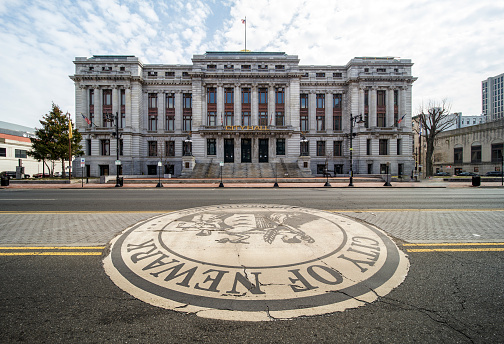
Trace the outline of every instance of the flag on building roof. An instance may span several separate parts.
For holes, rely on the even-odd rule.
[[[246,23],[246,19],[241,19],[242,24],[245,24]]]

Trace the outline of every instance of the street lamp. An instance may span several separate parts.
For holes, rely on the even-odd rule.
[[[160,181],[160,173],[162,165],[162,161],[161,160],[157,162],[158,170],[158,185],[157,183],[156,187],[163,187],[163,185]]]
[[[220,163],[220,182],[219,187],[224,187],[222,176],[222,169],[224,165],[224,162],[220,162],[219,165]]]
[[[115,136],[116,140],[116,159],[115,163],[116,167],[116,183],[115,187],[120,187],[122,186],[120,182],[119,171],[121,164],[122,166],[120,159],[119,160],[120,146],[120,138],[119,129],[118,118],[118,114],[117,111],[115,115],[108,113],[105,114],[105,119],[110,122],[115,123],[115,130],[111,136]]]
[[[323,185],[326,187],[331,187],[331,183],[330,185],[328,178],[329,176],[328,163],[328,159],[326,159],[325,167],[324,171],[326,175],[326,183]]]
[[[359,124],[364,122],[362,118],[362,114],[354,117],[351,113],[350,115],[350,137],[349,135],[350,141],[350,170],[349,187],[353,187],[353,147],[352,143],[354,134],[353,131],[354,123]]]

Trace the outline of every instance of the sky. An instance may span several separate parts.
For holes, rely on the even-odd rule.
[[[75,117],[74,84],[68,77],[75,72],[74,57],[90,57],[94,55],[136,55],[144,63],[167,64],[191,64],[191,56],[209,51],[238,51],[244,49],[244,25],[240,20],[247,18],[247,49],[253,51],[279,51],[298,56],[302,65],[346,65],[352,57],[371,56],[387,56],[413,60],[413,76],[418,78],[413,87],[413,115],[431,101],[447,100],[453,112],[461,112],[465,115],[481,115],[481,81],[504,72],[504,1],[485,0],[207,0],[0,0],[0,121],[40,128],[39,120],[51,110],[52,102]]]

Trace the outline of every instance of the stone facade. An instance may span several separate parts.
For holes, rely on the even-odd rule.
[[[500,171],[501,169],[504,138],[504,119],[496,121],[440,133],[435,142],[434,157],[434,172],[448,172],[452,174],[457,174],[460,172],[473,172],[482,175],[490,171]]]
[[[116,143],[114,125],[105,115],[118,115],[121,174],[156,174],[157,163],[161,160],[165,173],[188,175],[196,164],[243,163],[297,163],[300,168],[319,176],[325,163],[338,174],[348,174],[350,169],[350,128],[353,122],[353,170],[355,174],[382,174],[386,166],[390,166],[390,173],[408,175],[414,169],[411,113],[413,76],[411,72],[412,62],[404,59],[359,57],[351,60],[344,66],[300,66],[298,57],[280,52],[208,52],[202,55],[194,55],[190,65],[144,64],[135,56],[108,56],[78,57],[74,60],[76,74],[69,77],[75,82],[76,126],[83,135],[87,175],[93,176],[116,173]]]

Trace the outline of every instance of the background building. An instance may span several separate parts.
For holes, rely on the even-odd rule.
[[[455,122],[448,128],[445,130],[450,130],[462,128],[474,125],[478,125],[481,124],[486,123],[486,117],[482,115],[473,115],[475,116],[467,115],[462,115],[462,112],[461,112],[450,114],[455,118]]]
[[[27,155],[27,152],[31,150],[31,144],[30,137],[33,137],[35,129],[11,123],[0,121],[0,171],[19,171],[18,177],[22,178],[21,174],[26,174],[32,176],[37,173],[43,173],[43,168],[42,163],[35,160]],[[21,170],[17,169],[20,167],[24,168]]]
[[[76,126],[82,134],[87,176],[95,176],[119,173],[134,175],[158,173],[157,166],[161,160],[164,173],[196,177],[213,177],[220,163],[231,166],[233,171],[259,171],[260,175],[282,168],[292,174],[321,175],[326,167],[337,174],[348,174],[350,169],[350,143],[353,146],[353,173],[368,174],[391,173],[395,175],[410,175],[413,170],[411,116],[412,83],[416,80],[411,73],[411,60],[382,57],[356,57],[343,66],[301,66],[297,56],[278,52],[208,52],[202,55],[194,55],[190,65],[144,64],[135,56],[110,56],[76,57],[75,74],[70,78],[75,82],[76,100]],[[117,114],[120,139],[117,145],[112,117]],[[120,155],[120,165],[115,163],[117,148]],[[81,173],[75,160],[74,172]]]
[[[473,172],[482,175],[490,171],[501,171],[504,139],[504,119],[500,119],[492,122],[444,132],[440,133],[436,140],[434,154],[434,166],[435,172],[448,172],[452,174],[457,174],[461,172]]]
[[[492,121],[504,118],[504,73],[494,77],[490,77],[486,80],[482,81],[482,111],[483,115],[487,117],[487,121]]]

